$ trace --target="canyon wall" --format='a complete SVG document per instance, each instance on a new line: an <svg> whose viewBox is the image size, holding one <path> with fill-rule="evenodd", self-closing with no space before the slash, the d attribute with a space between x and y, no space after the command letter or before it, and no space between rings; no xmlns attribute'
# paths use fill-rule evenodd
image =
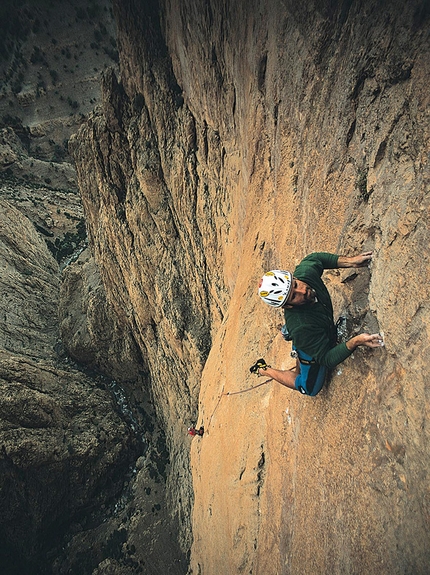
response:
<svg viewBox="0 0 430 575"><path fill-rule="evenodd" d="M2 3L0 10L0 258L0 478L1 515L0 572L4 575L105 572L116 568L122 575L144 569L160 573L185 573L186 559L177 542L177 527L172 524L165 503L165 477L169 462L164 431L157 423L147 385L148 371L130 328L121 326L109 306L95 261L87 247L86 229L74 167L68 152L68 138L84 120L100 96L100 71L116 61L113 18L109 0L91 3L80 0L29 2Z"/></svg>
<svg viewBox="0 0 430 575"><path fill-rule="evenodd" d="M121 491L123 483L122 468L129 467L137 450L135 436L127 423L113 408L111 395L104 385L85 375L59 351L61 347L57 311L60 283L58 265L30 220L11 204L2 198L0 226L1 295L0 408L1 467L0 494L2 502L0 564L3 573L32 573L47 572L70 524L88 529L88 520L101 512L98 508Z"/></svg>
<svg viewBox="0 0 430 575"><path fill-rule="evenodd" d="M427 2L332 1L296 3L288 0L250 1L118 0L114 3L120 59L120 77L110 70L103 78L103 101L70 144L76 163L90 240L106 292L119 324L130 330L150 374L150 389L167 436L171 464L168 486L170 511L180 519L182 548L191 548L190 573L303 573L426 573L429 565L428 418L428 291L429 17ZM304 398L271 382L252 391L248 368L261 355L275 367L290 367L289 346L279 334L282 316L262 305L255 292L258 279L267 268L292 268L311 250L352 254L373 249L372 267L354 274L333 270L325 275L337 315L345 314L350 334L364 330L385 332L386 346L382 351L359 350L333 373L325 390L316 399ZM189 423L206 426L204 438L186 436Z"/></svg>

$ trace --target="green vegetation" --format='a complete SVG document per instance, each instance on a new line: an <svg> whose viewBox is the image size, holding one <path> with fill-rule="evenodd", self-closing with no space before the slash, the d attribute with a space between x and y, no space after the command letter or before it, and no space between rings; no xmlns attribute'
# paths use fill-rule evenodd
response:
<svg viewBox="0 0 430 575"><path fill-rule="evenodd" d="M36 64L42 64L46 66L48 66L48 64L46 60L45 54L41 48L37 46L33 46L33 51L30 57L30 59L31 63Z"/></svg>
<svg viewBox="0 0 430 575"><path fill-rule="evenodd" d="M358 169L356 180L356 188L358 189L360 196L363 201L367 202L369 198L373 191L373 187L368 189L367 179L368 171L366 168Z"/></svg>
<svg viewBox="0 0 430 575"><path fill-rule="evenodd" d="M50 69L49 71L53 84L55 85L58 80L59 76L59 75L57 71L53 69Z"/></svg>
<svg viewBox="0 0 430 575"><path fill-rule="evenodd" d="M92 20L96 19L100 14L101 9L98 3L93 0L86 9L82 7L76 7L76 20Z"/></svg>
<svg viewBox="0 0 430 575"><path fill-rule="evenodd" d="M76 100L72 100L70 96L67 99L68 104L69 104L72 109L77 109L79 108L79 104Z"/></svg>
<svg viewBox="0 0 430 575"><path fill-rule="evenodd" d="M77 225L75 233L69 232L66 233L63 238L56 238L54 242L47 240L47 244L49 249L57 261L60 262L69 257L78 249L84 245L86 238L86 230L84 218L81 218Z"/></svg>
<svg viewBox="0 0 430 575"><path fill-rule="evenodd" d="M16 42L25 40L30 32L31 28L31 23L27 10L19 11L14 0L3 0L0 4L0 61L4 60L10 56L14 51Z"/></svg>

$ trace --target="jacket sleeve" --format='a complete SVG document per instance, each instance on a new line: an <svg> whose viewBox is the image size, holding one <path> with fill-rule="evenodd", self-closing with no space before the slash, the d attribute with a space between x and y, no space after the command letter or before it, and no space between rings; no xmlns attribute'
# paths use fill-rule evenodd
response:
<svg viewBox="0 0 430 575"><path fill-rule="evenodd" d="M321 328L316 328L311 324L302 324L301 328L292 332L292 336L295 347L301 350L314 358L319 364L331 369L351 355L352 352L347 348L345 342L332 347L331 346L325 330Z"/></svg>
<svg viewBox="0 0 430 575"><path fill-rule="evenodd" d="M349 357L353 353L347 347L345 343L342 343L337 345L325 354L325 355L320 362L321 363L330 369L334 368L337 365L342 362Z"/></svg>
<svg viewBox="0 0 430 575"><path fill-rule="evenodd" d="M302 264L309 265L309 264L318 269L320 277L325 269L334 269L338 267L338 255L324 252L315 252L310 254L304 258L298 267L300 267Z"/></svg>

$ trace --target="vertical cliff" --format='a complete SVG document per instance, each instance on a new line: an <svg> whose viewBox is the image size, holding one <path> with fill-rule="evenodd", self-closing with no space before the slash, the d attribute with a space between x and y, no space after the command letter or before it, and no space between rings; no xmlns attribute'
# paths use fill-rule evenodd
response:
<svg viewBox="0 0 430 575"><path fill-rule="evenodd" d="M180 518L182 547L192 546L190 573L425 573L428 563L429 496L427 487L428 397L425 382L428 366L428 184L429 122L428 114L429 26L427 2L329 1L320 2L264 1L127 0L115 2L121 75L105 74L102 103L72 141L89 234L109 302L121 326L131 331L150 374L150 388L166 432L171 462L168 484L171 512ZM355 276L335 271L326 276L337 314L346 312L349 331L382 330L386 337L386 349L373 352L359 350L333 374L327 389L312 400L271 384L234 396L226 393L250 388L248 367L263 354L272 365L289 367L289 346L278 334L282 317L263 307L256 294L256 283L265 268L294 266L307 252L320 250L352 254L365 248L375 251L371 269ZM206 427L205 437L192 440L191 461L186 427L195 420Z"/></svg>

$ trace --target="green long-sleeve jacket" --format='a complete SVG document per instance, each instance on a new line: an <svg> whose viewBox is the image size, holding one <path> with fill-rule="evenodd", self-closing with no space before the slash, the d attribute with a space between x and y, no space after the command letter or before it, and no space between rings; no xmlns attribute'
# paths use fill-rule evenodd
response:
<svg viewBox="0 0 430 575"><path fill-rule="evenodd" d="M284 309L285 322L289 333L296 348L313 357L319 364L332 368L350 356L352 352L348 350L345 343L336 345L336 329L333 318L333 308L329 293L321 278L324 269L330 269L337 268L338 255L326 253L313 253L305 257L296 268L293 275L298 279L304 282L314 289L317 297L317 302Z"/></svg>

